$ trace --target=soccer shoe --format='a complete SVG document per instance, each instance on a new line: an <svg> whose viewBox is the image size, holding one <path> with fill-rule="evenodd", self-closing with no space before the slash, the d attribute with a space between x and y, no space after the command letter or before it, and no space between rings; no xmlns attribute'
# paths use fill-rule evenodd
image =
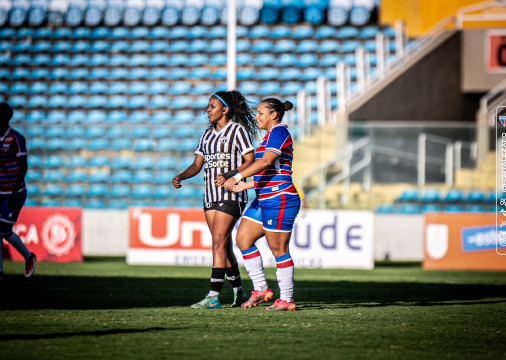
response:
<svg viewBox="0 0 506 360"><path fill-rule="evenodd" d="M31 276L34 273L36 260L36 255L33 253L31 253L31 254L27 260L25 262L25 277L27 278Z"/></svg>
<svg viewBox="0 0 506 360"><path fill-rule="evenodd" d="M263 302L267 301L272 298L273 294L273 293L268 287L266 290L262 291L252 291L252 294L250 298L245 302L241 304L241 307L245 309L254 307Z"/></svg>
<svg viewBox="0 0 506 360"><path fill-rule="evenodd" d="M284 300L280 299L278 299L270 306L265 308L265 310L270 311L270 310L275 311L293 311L296 309L296 305L294 301L288 302Z"/></svg>
<svg viewBox="0 0 506 360"><path fill-rule="evenodd" d="M206 295L204 299L199 302L192 305L191 306L192 309L219 309L221 308L221 304L218 296L210 296Z"/></svg>
<svg viewBox="0 0 506 360"><path fill-rule="evenodd" d="M244 290L242 288L235 292L234 293L234 300L232 305L231 306L232 308L239 307L246 301L247 301L247 296Z"/></svg>

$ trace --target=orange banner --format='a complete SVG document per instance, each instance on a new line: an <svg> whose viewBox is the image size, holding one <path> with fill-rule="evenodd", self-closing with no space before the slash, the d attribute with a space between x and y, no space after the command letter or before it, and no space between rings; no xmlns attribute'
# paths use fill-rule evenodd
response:
<svg viewBox="0 0 506 360"><path fill-rule="evenodd" d="M496 250L496 214L452 214L426 213L425 218L425 239L423 268L429 270L491 270L502 271L506 270L506 256L499 254Z"/></svg>

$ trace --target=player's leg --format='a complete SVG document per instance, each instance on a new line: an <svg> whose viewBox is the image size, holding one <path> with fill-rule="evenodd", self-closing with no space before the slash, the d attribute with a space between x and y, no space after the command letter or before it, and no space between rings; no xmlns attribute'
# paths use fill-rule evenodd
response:
<svg viewBox="0 0 506 360"><path fill-rule="evenodd" d="M236 240L238 246L243 256L244 261L244 265L253 283L253 290L250 298L240 306L244 308L250 308L270 299L273 295L266 282L261 254L255 244L258 239L264 236L264 232L261 219L261 210L259 207L257 198L255 199L244 213L237 233Z"/></svg>
<svg viewBox="0 0 506 360"><path fill-rule="evenodd" d="M264 222L264 227L266 239L270 249L274 256L276 261L276 275L280 292L280 298L271 306L265 310L295 310L295 303L293 299L294 275L294 264L289 251L289 242L294 222L300 208L300 200L299 196L282 195L280 197L266 202L262 206L262 211Z"/></svg>
<svg viewBox="0 0 506 360"><path fill-rule="evenodd" d="M227 250L226 252L228 238L236 220L233 216L216 210L217 205L215 202L213 207L206 209L205 214L206 221L210 229L212 237L212 246L213 264L210 282L210 290L204 299L199 302L192 305L191 308L208 309L214 309L221 308L221 304L219 300L219 295L223 286L225 276L227 260Z"/></svg>
<svg viewBox="0 0 506 360"><path fill-rule="evenodd" d="M4 239L8 242L22 255L25 260L25 277L30 277L33 273L35 269L36 256L28 250L28 249L17 234L12 231L13 226L18 217L26 198L26 190L17 194L16 206L12 206L8 204L8 196L2 196L2 207L0 215L0 238Z"/></svg>

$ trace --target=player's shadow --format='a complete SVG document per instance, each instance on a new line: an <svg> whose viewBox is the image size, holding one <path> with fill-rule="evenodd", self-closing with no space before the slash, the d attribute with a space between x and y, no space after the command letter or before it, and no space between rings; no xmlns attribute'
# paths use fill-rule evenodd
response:
<svg viewBox="0 0 506 360"><path fill-rule="evenodd" d="M47 276L39 275L26 280L21 276L13 276L0 283L0 309L115 309L187 306L202 298L209 288L209 279L193 278L94 277L87 276ZM389 306L393 305L408 306L425 306L451 304L466 304L506 302L506 286L502 285L451 284L437 283L384 282L326 281L296 281L294 293L298 308L340 308ZM221 297L222 302L225 306L232 302L232 289L226 282ZM269 278L269 284L275 294L275 298L279 295L276 281ZM251 291L251 282L245 279L244 285L247 292Z"/></svg>
<svg viewBox="0 0 506 360"><path fill-rule="evenodd" d="M29 334L10 334L0 335L0 341L23 340L44 340L60 338L67 338L77 336L92 336L90 337L109 335L140 333L163 331L172 330L178 330L181 328L173 328L151 327L152 328L138 329L112 329L108 330L88 331L80 331L60 333L61 332L55 333Z"/></svg>

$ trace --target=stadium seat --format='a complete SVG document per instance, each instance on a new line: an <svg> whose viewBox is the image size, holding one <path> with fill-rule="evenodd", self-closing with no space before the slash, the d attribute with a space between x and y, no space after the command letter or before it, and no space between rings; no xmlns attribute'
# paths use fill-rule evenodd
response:
<svg viewBox="0 0 506 360"><path fill-rule="evenodd" d="M145 111L141 110L135 110L137 111L132 111L130 115L127 120L127 123L133 124L137 124L147 122L149 118L149 114Z"/></svg>
<svg viewBox="0 0 506 360"><path fill-rule="evenodd" d="M392 214L396 212L395 206L393 205L380 205L376 208L375 212L378 214Z"/></svg>
<svg viewBox="0 0 506 360"><path fill-rule="evenodd" d="M395 199L395 202L403 203L408 202L418 202L419 198L419 195L418 190L414 189L409 189L402 191L401 195Z"/></svg>
<svg viewBox="0 0 506 360"><path fill-rule="evenodd" d="M297 68L284 68L278 76L277 79L284 81L290 81L300 79L301 75L301 71Z"/></svg>
<svg viewBox="0 0 506 360"><path fill-rule="evenodd" d="M421 203L437 203L441 201L441 198L440 193L438 189L426 189L423 193L420 199Z"/></svg>
<svg viewBox="0 0 506 360"><path fill-rule="evenodd" d="M484 203L486 199L485 194L483 191L475 190L468 192L466 199L466 202L471 204L476 203L476 204L483 203Z"/></svg>
<svg viewBox="0 0 506 360"><path fill-rule="evenodd" d="M429 212L439 212L441 211L441 207L439 205L435 204L424 204L423 206L422 204L421 211L422 213Z"/></svg>
<svg viewBox="0 0 506 360"><path fill-rule="evenodd" d="M288 96L292 95L296 95L299 91L303 89L303 87L301 83L296 81L286 81L281 88L281 95Z"/></svg>
<svg viewBox="0 0 506 360"><path fill-rule="evenodd" d="M457 189L451 189L447 191L442 201L448 203L456 203L461 202L464 200L464 196L462 191Z"/></svg>
<svg viewBox="0 0 506 360"><path fill-rule="evenodd" d="M87 195L87 190L85 185L76 183L72 184L72 183L67 186L67 187L64 192L64 195L70 197L83 197Z"/></svg>
<svg viewBox="0 0 506 360"><path fill-rule="evenodd" d="M447 205L443 207L443 211L446 212L453 212L460 213L464 211L464 207L460 205Z"/></svg>
<svg viewBox="0 0 506 360"><path fill-rule="evenodd" d="M274 24L279 20L282 8L282 4L281 0L264 0L263 6L260 10L259 19L260 22L271 25Z"/></svg>
<svg viewBox="0 0 506 360"><path fill-rule="evenodd" d="M401 204L399 207L399 213L409 215L415 214L419 214L421 210L419 206L415 204Z"/></svg>
<svg viewBox="0 0 506 360"><path fill-rule="evenodd" d="M263 67L272 66L275 62L276 58L273 54L263 53L256 56L253 61L253 65L257 67ZM280 56L287 55L289 54L284 54Z"/></svg>
<svg viewBox="0 0 506 360"><path fill-rule="evenodd" d="M70 157L65 165L66 167L71 168L78 168L83 167L87 165L87 160L85 157L78 155L72 155Z"/></svg>
<svg viewBox="0 0 506 360"><path fill-rule="evenodd" d="M465 207L465 211L468 212L472 212L481 213L485 212L485 207L481 205L468 205ZM495 213L495 208L494 211Z"/></svg>
<svg viewBox="0 0 506 360"><path fill-rule="evenodd" d="M68 89L68 93L72 95L77 94L84 94L88 92L88 85L86 82L82 81L75 81L71 83L69 88Z"/></svg>
<svg viewBox="0 0 506 360"><path fill-rule="evenodd" d="M39 91L31 91L31 88L36 84L41 84L40 82L36 82L32 84L29 89L28 83L24 82L16 82L18 83L13 83L10 89L11 90L6 90L6 92L10 92L10 94L20 94L35 93L39 93Z"/></svg>
<svg viewBox="0 0 506 360"><path fill-rule="evenodd" d="M259 89L258 94L264 96L273 96L279 94L281 90L279 82L271 81L267 81L262 83Z"/></svg>
<svg viewBox="0 0 506 360"><path fill-rule="evenodd" d="M153 124L165 124L169 123L172 119L172 116L170 112L166 111L157 111L152 114L152 115L150 119L150 123Z"/></svg>

